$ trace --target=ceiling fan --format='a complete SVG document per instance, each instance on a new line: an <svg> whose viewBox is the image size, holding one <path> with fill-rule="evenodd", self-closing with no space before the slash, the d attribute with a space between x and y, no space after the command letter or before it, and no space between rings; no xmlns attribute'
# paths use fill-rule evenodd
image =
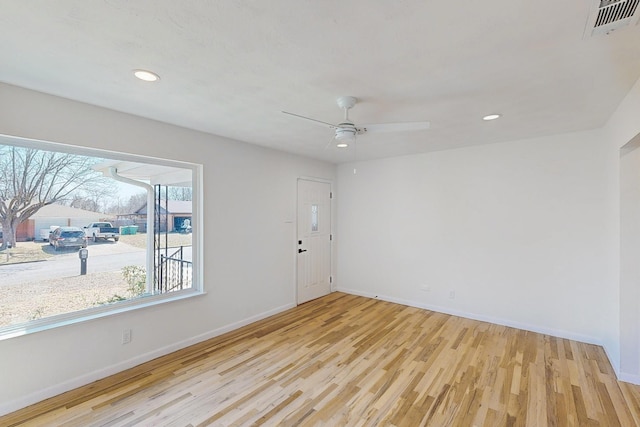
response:
<svg viewBox="0 0 640 427"><path fill-rule="evenodd" d="M315 119L284 111L282 113L314 122L335 130L333 140L337 141L336 146L342 148L347 147L349 143L355 141L357 135L362 135L366 133L379 132L398 132L422 130L428 129L430 124L429 121L370 124L356 125L349 118L349 110L354 107L358 100L354 97L350 96L342 96L337 99L337 103L340 108L344 110L344 117L343 121L337 124L333 124Z"/></svg>

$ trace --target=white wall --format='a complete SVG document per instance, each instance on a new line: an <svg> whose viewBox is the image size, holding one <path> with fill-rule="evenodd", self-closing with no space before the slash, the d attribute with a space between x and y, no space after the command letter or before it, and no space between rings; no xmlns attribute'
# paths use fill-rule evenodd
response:
<svg viewBox="0 0 640 427"><path fill-rule="evenodd" d="M258 147L11 86L0 84L0 133L83 146L204 164L204 283L206 295L87 322L0 341L0 414L136 364L175 349L294 305L295 299L295 238L296 180L300 175L335 180L335 169L332 165ZM133 341L125 347L119 343L124 328L133 328Z"/></svg>
<svg viewBox="0 0 640 427"><path fill-rule="evenodd" d="M621 312L620 325L621 343L626 343L621 364L621 370L626 374L640 374L640 279L640 147L640 136L638 136L638 144L630 151L623 154L620 159L620 257L620 304Z"/></svg>
<svg viewBox="0 0 640 427"><path fill-rule="evenodd" d="M638 313L640 309L640 302L638 290L640 286L636 272L637 259L629 260L636 249L633 220L635 197L633 180L637 178L639 173L636 159L637 153L628 151L633 148L637 151L640 144L640 81L639 79L604 127L603 132L609 147L607 157L612 165L611 179L614 185L609 202L611 221L611 234L613 241L611 248L611 255L617 262L619 274L619 327L615 332L606 337L607 348L614 365L619 367L619 379L640 384L640 329Z"/></svg>
<svg viewBox="0 0 640 427"><path fill-rule="evenodd" d="M610 242L608 231L609 209L606 203L610 189L611 166L604 160L608 149L600 130L359 163L354 176L352 163L338 167L338 267L339 289L446 312L600 344L611 330L617 329L618 313L617 283L613 280L615 266L608 257ZM422 291L421 286L431 287L429 292ZM455 299L449 299L451 290L455 292Z"/></svg>
<svg viewBox="0 0 640 427"><path fill-rule="evenodd" d="M341 290L561 336L602 344L620 379L640 385L640 275L635 254L640 248L634 239L636 210L635 195L621 201L620 191L634 194L638 176L636 153L621 162L620 148L640 136L640 83L639 79L605 125L592 131L376 161L358 163L356 176L350 163L338 168L338 283ZM456 299L448 298L453 289ZM432 290L420 291L423 285Z"/></svg>

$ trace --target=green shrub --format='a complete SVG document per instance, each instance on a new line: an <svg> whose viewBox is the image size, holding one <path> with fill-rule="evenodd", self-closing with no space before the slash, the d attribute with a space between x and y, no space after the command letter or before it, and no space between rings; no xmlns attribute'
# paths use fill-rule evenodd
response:
<svg viewBox="0 0 640 427"><path fill-rule="evenodd" d="M146 289L146 271L145 267L132 265L130 266L126 266L122 268L122 274L124 279L129 286L127 290L130 294L130 298L138 297L144 294Z"/></svg>
<svg viewBox="0 0 640 427"><path fill-rule="evenodd" d="M140 266L130 265L122 268L121 272L124 279L128 286L127 291L128 295L124 296L116 294L104 301L97 301L95 305L101 305L110 304L141 296L146 292L146 269Z"/></svg>

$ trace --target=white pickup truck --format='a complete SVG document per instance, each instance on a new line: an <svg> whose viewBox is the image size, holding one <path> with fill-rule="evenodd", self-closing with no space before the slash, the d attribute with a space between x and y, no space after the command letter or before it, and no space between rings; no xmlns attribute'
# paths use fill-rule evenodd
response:
<svg viewBox="0 0 640 427"><path fill-rule="evenodd" d="M87 239L92 239L94 243L99 239L108 239L112 238L116 243L119 239L119 227L113 227L111 223L107 222L94 222L84 227L84 229Z"/></svg>

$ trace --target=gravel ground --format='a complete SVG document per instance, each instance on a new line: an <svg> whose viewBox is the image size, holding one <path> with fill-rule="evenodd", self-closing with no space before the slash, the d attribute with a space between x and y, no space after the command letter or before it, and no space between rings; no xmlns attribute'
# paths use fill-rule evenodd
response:
<svg viewBox="0 0 640 427"><path fill-rule="evenodd" d="M111 272L93 273L81 276L58 278L34 282L0 286L0 327L12 324L22 323L27 321L58 314L66 313L92 307L105 302L114 295L128 296L127 290L128 286L124 280L120 271Z"/></svg>

